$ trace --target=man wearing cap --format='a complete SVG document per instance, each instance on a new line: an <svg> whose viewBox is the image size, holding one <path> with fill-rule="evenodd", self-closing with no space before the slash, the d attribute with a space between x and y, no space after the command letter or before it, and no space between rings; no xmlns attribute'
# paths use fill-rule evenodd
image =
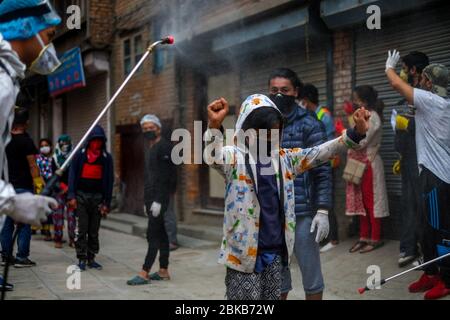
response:
<svg viewBox="0 0 450 320"><path fill-rule="evenodd" d="M415 120L416 124L416 143L418 163L420 172L420 187L423 199L423 211L428 222L424 236L430 237L435 244L435 253L424 258L425 262L450 252L450 100L447 94L449 71L443 64L432 64L423 69L420 85L421 89L415 88L404 82L395 72L395 68L400 58L400 53L395 50L389 54L386 64L386 74L393 88L401 94L408 102L416 108ZM439 264L434 264L432 268L427 268L419 280L410 285L409 292L419 292L426 291L424 299L437 299L450 294L450 260L441 260Z"/></svg>
<svg viewBox="0 0 450 320"><path fill-rule="evenodd" d="M56 201L50 198L34 195L30 193L16 194L12 185L8 183L8 173L5 149L11 138L10 132L14 117L14 108L17 95L20 89L19 81L25 78L25 72L27 68L36 73L49 74L55 70L60 64L51 42L55 34L55 27L62 21L53 9L47 0L1 0L0 5L0 174L5 180L0 179L0 214L7 214L17 222L36 225L40 225L40 220L46 219L46 214L52 213L49 205L57 206ZM3 281L0 277L0 289L3 285Z"/></svg>
<svg viewBox="0 0 450 320"><path fill-rule="evenodd" d="M169 280L170 276L168 272L169 256L169 240L165 225L164 215L165 215L169 205L170 194L173 192L173 176L175 176L171 159L171 153L172 147L171 143L161 136L162 124L157 116L148 114L143 117L140 122L141 128L145 139L144 146L144 200L148 222L147 236L148 244L148 249L141 272L136 276L127 282L128 285L141 285L150 283L151 280ZM158 272L150 273L152 267L158 253L159 250L159 261L160 267Z"/></svg>

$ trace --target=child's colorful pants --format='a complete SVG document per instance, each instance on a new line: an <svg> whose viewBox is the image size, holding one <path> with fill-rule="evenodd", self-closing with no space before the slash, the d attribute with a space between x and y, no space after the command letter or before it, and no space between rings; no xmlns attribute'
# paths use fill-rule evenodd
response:
<svg viewBox="0 0 450 320"><path fill-rule="evenodd" d="M67 220L68 224L68 233L70 241L74 241L75 237L76 222L75 215L75 211L67 206L67 201L66 194L60 194L57 198L58 204L58 208L53 212L54 236L55 242L62 242L63 238L64 222L64 216L66 215Z"/></svg>

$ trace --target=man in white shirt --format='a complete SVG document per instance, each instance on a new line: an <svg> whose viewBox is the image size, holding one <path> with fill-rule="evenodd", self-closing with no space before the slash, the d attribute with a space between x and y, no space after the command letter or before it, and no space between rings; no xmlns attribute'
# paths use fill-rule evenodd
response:
<svg viewBox="0 0 450 320"><path fill-rule="evenodd" d="M421 193L423 198L424 210L428 222L424 235L433 241L435 245L433 254L425 258L425 262L450 251L450 100L447 94L447 90L449 74L448 69L442 64L431 64L423 70L420 85L421 89L414 88L403 81L395 72L395 68L400 58L400 54L395 49L392 55L390 51L386 64L386 74L393 88L401 94L408 102L416 107L416 139L418 163L420 168ZM437 299L450 294L450 260L441 260L440 266L434 265L426 269L424 273L419 280L411 284L409 288L410 292L419 292L426 291L424 299Z"/></svg>

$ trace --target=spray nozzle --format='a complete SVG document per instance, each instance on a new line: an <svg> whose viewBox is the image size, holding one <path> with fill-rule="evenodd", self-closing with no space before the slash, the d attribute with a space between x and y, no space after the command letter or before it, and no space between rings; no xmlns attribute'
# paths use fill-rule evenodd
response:
<svg viewBox="0 0 450 320"><path fill-rule="evenodd" d="M171 45L174 44L174 40L175 41L173 36L168 36L162 39L161 40L161 44L167 44Z"/></svg>

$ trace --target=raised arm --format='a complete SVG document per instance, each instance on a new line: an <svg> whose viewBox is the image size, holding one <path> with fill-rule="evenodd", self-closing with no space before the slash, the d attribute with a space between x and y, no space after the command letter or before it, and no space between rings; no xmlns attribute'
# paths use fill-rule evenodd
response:
<svg viewBox="0 0 450 320"><path fill-rule="evenodd" d="M395 90L407 100L409 104L414 105L414 88L400 78L395 71L396 66L400 58L400 53L395 50L393 52L389 51L388 56L386 63L386 67L385 71L389 81L393 89Z"/></svg>
<svg viewBox="0 0 450 320"><path fill-rule="evenodd" d="M365 138L360 142L359 143L360 148L364 148L368 146L373 140L376 134L381 128L381 120L378 115L374 111L375 115L371 117L370 118L369 122L370 124L369 128L366 134L366 138Z"/></svg>
<svg viewBox="0 0 450 320"><path fill-rule="evenodd" d="M353 118L355 122L355 127L347 130L339 137L315 147L303 149L298 148L290 149L282 149L281 152L285 152L290 159L294 170L296 174L304 172L312 168L322 165L346 148L358 149L360 141L365 138L365 135L369 128L370 112L362 108L361 108L354 113Z"/></svg>
<svg viewBox="0 0 450 320"><path fill-rule="evenodd" d="M226 175L228 172L231 164L234 163L235 152L233 147L224 146L223 130L222 123L229 111L229 103L223 98L211 102L207 107L208 113L208 128L204 135L204 139L206 144L204 152L204 158L206 163L219 171L222 175Z"/></svg>

